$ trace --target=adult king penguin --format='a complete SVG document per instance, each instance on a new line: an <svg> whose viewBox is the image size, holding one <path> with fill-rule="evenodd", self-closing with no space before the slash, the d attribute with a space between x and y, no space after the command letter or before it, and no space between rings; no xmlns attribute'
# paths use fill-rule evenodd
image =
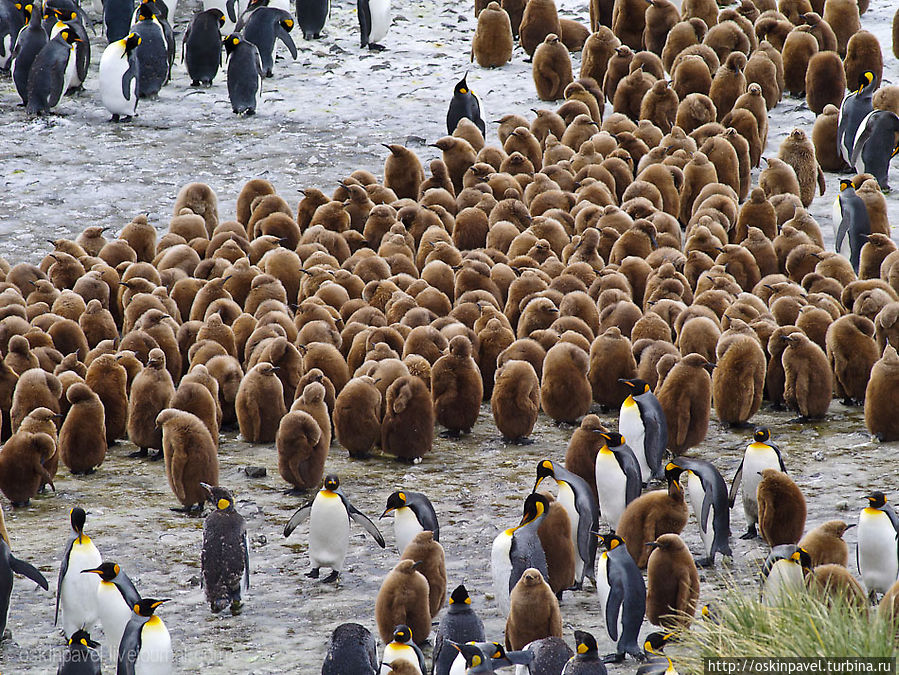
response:
<svg viewBox="0 0 899 675"><path fill-rule="evenodd" d="M742 497L744 512L748 527L747 532L739 538L746 540L759 537L757 530L758 516L757 488L761 478L761 472L766 469L774 469L786 472L779 448L770 439L770 432L767 428L761 427L754 430L753 441L747 447L741 462L734 477L729 496L729 506L733 509L737 491L742 483L743 493Z"/></svg>
<svg viewBox="0 0 899 675"><path fill-rule="evenodd" d="M598 648L595 638L590 633L579 630L575 630L576 653L568 662L562 671L561 675L606 675L607 670L598 653Z"/></svg>
<svg viewBox="0 0 899 675"><path fill-rule="evenodd" d="M254 44L244 39L237 33L233 33L224 40L225 49L228 61L227 72L227 86L231 105L234 113L248 116L255 114L256 107L262 90L262 80L264 73L259 52Z"/></svg>
<svg viewBox="0 0 899 675"><path fill-rule="evenodd" d="M273 77L275 41L280 39L288 49L293 59L297 58L298 53L290 33L294 25L294 20L288 12L272 7L260 7L251 13L243 28L243 39L257 45L265 77Z"/></svg>
<svg viewBox="0 0 899 675"><path fill-rule="evenodd" d="M664 464L663 460L668 441L667 418L658 400L651 390L647 382L639 379L618 379L632 390L621 405L619 419L619 430L636 456L640 466L643 485L651 479L662 479L664 475Z"/></svg>
<svg viewBox="0 0 899 675"><path fill-rule="evenodd" d="M845 96L841 104L838 117L837 142L839 153L848 164L852 155L857 134L862 122L873 109L872 97L877 87L877 81L873 71L866 71L859 77L858 88Z"/></svg>
<svg viewBox="0 0 899 675"><path fill-rule="evenodd" d="M91 630L98 620L98 610L97 601L99 577L81 574L85 570L97 569L101 564L102 558L98 550L91 540L84 532L86 513L81 507L71 509L70 518L72 533L69 538L62 558L58 579L55 623L58 622L60 606L62 608L64 633L68 639L78 630Z"/></svg>
<svg viewBox="0 0 899 675"><path fill-rule="evenodd" d="M604 657L604 661L617 663L622 662L628 653L637 660L642 660L643 654L638 645L637 640L644 618L646 609L646 587L642 573L628 551L622 539L613 532L606 535L597 534L606 550L600 554L597 567L597 590L609 638L617 644L617 652Z"/></svg>
<svg viewBox="0 0 899 675"><path fill-rule="evenodd" d="M46 578L32 565L13 556L5 534L5 526L0 534L0 637L5 633L14 579L14 573L23 575L37 584L45 590L49 588ZM0 524L2 524L2 513L0 513Z"/></svg>
<svg viewBox="0 0 899 675"><path fill-rule="evenodd" d="M697 566L713 566L716 552L729 557L733 555L730 546L730 515L728 491L724 479L714 466L708 461L680 456L672 460L674 464L687 472L686 484L690 507L699 525L704 552L704 556L696 561Z"/></svg>
<svg viewBox="0 0 899 675"><path fill-rule="evenodd" d="M138 101L137 89L139 78L139 66L136 50L142 39L135 33L130 33L124 38L110 43L104 51L100 61L99 72L101 100L112 116L110 121L119 122L122 118L128 122L135 115Z"/></svg>
<svg viewBox="0 0 899 675"><path fill-rule="evenodd" d="M140 602L140 595L129 578L116 562L105 562L96 568L82 571L82 574L97 574L100 580L97 591L97 606L99 619L107 642L110 654L118 654L118 649L125 629L131 617L135 605Z"/></svg>
<svg viewBox="0 0 899 675"><path fill-rule="evenodd" d="M581 589L585 575L595 582L594 571L597 543L596 538L591 534L598 527L598 509L590 487L584 479L549 460L544 460L537 463L537 475L534 489L534 493L545 478L553 478L558 488L558 500L568 514L571 524L571 535L577 555L575 561L575 589Z"/></svg>
<svg viewBox="0 0 899 675"><path fill-rule="evenodd" d="M230 604L232 614L239 614L241 609L241 586L249 589L249 545L245 520L235 509L233 496L226 488L200 483L208 494L207 498L216 508L205 519L201 563L206 596L213 613L219 612Z"/></svg>
<svg viewBox="0 0 899 675"><path fill-rule="evenodd" d="M766 560L761 573L762 579L761 597L764 603L770 605L778 604L789 600L789 594L785 598L784 593L794 593L804 589L804 576L811 568L811 560L809 554L803 549L794 544L784 544L773 547Z"/></svg>
<svg viewBox="0 0 899 675"><path fill-rule="evenodd" d="M858 274L861 250L871 233L871 226L865 202L855 193L855 185L851 180L840 180L840 191L833 207L833 222L835 230L835 250L849 259L854 271ZM848 246L843 245L848 239Z"/></svg>
<svg viewBox="0 0 899 675"><path fill-rule="evenodd" d="M67 27L60 30L41 50L34 59L28 75L26 111L31 114L41 115L48 112L59 103L62 96L68 89L75 77L77 68L75 44L79 38L73 29Z"/></svg>
<svg viewBox="0 0 899 675"><path fill-rule="evenodd" d="M184 36L182 45L187 72L191 79L191 86L210 87L219 69L221 58L222 43L221 30L226 20L221 10L216 7L208 10L195 14Z"/></svg>
<svg viewBox="0 0 899 675"><path fill-rule="evenodd" d="M357 11L360 28L360 47L367 47L372 51L381 51L386 48L379 43L387 34L390 24L390 0L357 0Z"/></svg>
<svg viewBox="0 0 899 675"><path fill-rule="evenodd" d="M143 675L144 673L156 675L169 675L172 671L173 654L170 635L161 618L155 615L156 609L169 600L143 599L134 605L132 615L125 629L119 648L117 662L117 675Z"/></svg>
<svg viewBox="0 0 899 675"><path fill-rule="evenodd" d="M317 39L321 38L321 32L330 15L330 0L296 0L296 14L297 22L306 40Z"/></svg>
<svg viewBox="0 0 899 675"><path fill-rule="evenodd" d="M884 192L890 192L888 177L890 160L899 153L899 115L889 110L875 110L868 115L859 127L849 163L860 173L869 173L873 175Z"/></svg>
<svg viewBox="0 0 899 675"><path fill-rule="evenodd" d="M19 33L13 48L11 68L12 77L17 91L23 102L26 106L28 101L27 90L28 75L32 64L39 53L49 40L48 35L41 21L41 12L31 8L27 25ZM32 5L26 5L26 9Z"/></svg>
<svg viewBox="0 0 899 675"><path fill-rule="evenodd" d="M494 539L491 555L491 568L496 599L504 615L508 615L510 607L510 593L526 569L535 568L548 578L546 559L538 533L538 528L548 509L549 505L545 497L532 492L525 500L523 515L518 526L504 530Z"/></svg>
<svg viewBox="0 0 899 675"><path fill-rule="evenodd" d="M454 92L447 114L447 133L452 135L461 119L466 118L474 122L484 136L486 133L486 126L484 121L480 98L467 86L467 72L462 80L455 85Z"/></svg>
<svg viewBox="0 0 899 675"><path fill-rule="evenodd" d="M87 631L77 631L68 641L68 648L63 654L56 675L101 675L101 657L96 649L101 644L91 639Z"/></svg>
<svg viewBox="0 0 899 675"><path fill-rule="evenodd" d="M873 599L877 593L885 593L899 576L899 517L882 492L875 491L865 497L868 501L868 506L863 509L859 517L857 552L857 565L868 594Z"/></svg>
<svg viewBox="0 0 899 675"><path fill-rule="evenodd" d="M313 566L306 576L314 579L319 578L320 567L328 567L333 571L322 581L328 583L337 581L345 559L349 543L349 519L353 520L360 525L372 536L381 548L385 548L385 542L380 532L373 522L357 509L339 489L339 477L334 474L330 474L325 478L323 487L312 501L304 505L293 514L284 529L284 534L287 538L298 525L306 519L310 519L308 552Z"/></svg>
<svg viewBox="0 0 899 675"><path fill-rule="evenodd" d="M604 441L596 457L595 474L600 513L603 519L613 530L617 528L619 521L627 506L641 494L641 474L638 461L634 453L620 434L612 432L596 431Z"/></svg>
<svg viewBox="0 0 899 675"><path fill-rule="evenodd" d="M138 9L138 17L132 28L132 32L136 33L141 38L136 51L139 64L137 93L140 98L156 98L163 85L168 81L169 75L168 44L165 37L163 26L154 13L150 3L142 3Z"/></svg>
<svg viewBox="0 0 899 675"><path fill-rule="evenodd" d="M402 624L395 627L392 641L386 645L382 656L381 675L387 675L390 671L389 664L399 661L406 661L415 666L422 675L427 672L422 651L414 641L411 629L407 626Z"/></svg>
<svg viewBox="0 0 899 675"><path fill-rule="evenodd" d="M402 491L395 491L387 500L386 507L379 520L392 513L394 518L394 532L398 551L401 555L406 547L418 533L427 530L432 531L434 541L439 541L439 525L436 513L430 500L422 493Z"/></svg>

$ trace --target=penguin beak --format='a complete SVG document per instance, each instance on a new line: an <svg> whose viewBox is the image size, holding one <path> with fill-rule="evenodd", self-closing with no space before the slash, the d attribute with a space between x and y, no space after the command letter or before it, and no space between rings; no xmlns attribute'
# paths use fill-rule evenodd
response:
<svg viewBox="0 0 899 675"><path fill-rule="evenodd" d="M391 507L392 508L388 508L379 516L379 520L382 519L395 510Z"/></svg>
<svg viewBox="0 0 899 675"><path fill-rule="evenodd" d="M716 363L706 362L707 363L703 364L703 368L707 370L710 374L716 367Z"/></svg>
<svg viewBox="0 0 899 675"><path fill-rule="evenodd" d="M844 531L857 526L857 523L853 523L848 525L847 525Z"/></svg>
<svg viewBox="0 0 899 675"><path fill-rule="evenodd" d="M99 569L85 569L87 570L82 570L81 573L94 573L99 575L103 572Z"/></svg>
<svg viewBox="0 0 899 675"><path fill-rule="evenodd" d="M659 544L657 542L653 541L651 542L647 542L646 545L649 548L654 549L659 548Z"/></svg>

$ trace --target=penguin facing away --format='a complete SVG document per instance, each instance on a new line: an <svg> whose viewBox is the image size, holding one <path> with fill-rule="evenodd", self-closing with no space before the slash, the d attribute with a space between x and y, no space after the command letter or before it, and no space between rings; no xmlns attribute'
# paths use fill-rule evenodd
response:
<svg viewBox="0 0 899 675"><path fill-rule="evenodd" d="M222 44L221 29L225 24L226 18L220 9L214 8L195 14L182 40L182 60L186 65L187 71L191 79L191 86L200 86L209 87L218 72L220 64Z"/></svg>
<svg viewBox="0 0 899 675"><path fill-rule="evenodd" d="M837 131L837 143L839 152L843 159L848 163L852 155L857 133L862 122L873 109L873 95L878 86L876 78L872 71L865 71L859 79L858 88L845 96L840 106Z"/></svg>
<svg viewBox="0 0 899 675"><path fill-rule="evenodd" d="M100 578L80 573L84 570L98 568L102 562L101 555L92 541L84 532L86 513L82 508L76 507L71 510L70 517L72 531L63 554L58 577L55 624L58 622L60 606L63 614L63 628L67 637L71 637L77 630L91 630L98 619L97 612L97 594Z"/></svg>
<svg viewBox="0 0 899 675"><path fill-rule="evenodd" d="M855 186L852 180L840 180L840 191L833 208L833 222L835 229L835 250L842 255L848 257L855 272L858 273L860 261L861 250L871 233L870 219L865 204L855 191ZM843 246L848 239L848 247Z"/></svg>
<svg viewBox="0 0 899 675"><path fill-rule="evenodd" d="M447 133L452 135L461 119L466 118L474 122L483 135L486 135L486 126L484 121L480 99L467 85L467 72L462 80L456 83L447 114Z"/></svg>
<svg viewBox="0 0 899 675"><path fill-rule="evenodd" d="M241 585L249 589L249 546L245 520L235 509L233 496L228 489L200 483L208 494L207 499L217 507L207 517L204 523L203 544L201 562L205 592L213 613L219 612L230 604L232 614L239 614L241 609Z"/></svg>
<svg viewBox="0 0 899 675"><path fill-rule="evenodd" d="M386 48L379 43L387 34L390 24L390 0L357 0L357 11L360 28L360 45L363 49L366 45L370 51L381 51Z"/></svg>
<svg viewBox="0 0 899 675"><path fill-rule="evenodd" d="M485 641L484 624L471 607L471 599L465 585L461 584L454 589L450 596L447 610L440 622L434 642L433 660L434 664L433 675L449 675L451 666L458 655L457 649L454 645L472 641L481 642Z"/></svg>
<svg viewBox="0 0 899 675"><path fill-rule="evenodd" d="M359 675L375 675L378 671L378 660L375 639L369 630L357 623L344 623L335 628L329 640L326 656L321 671L322 675L342 675L346 673L359 673Z"/></svg>
<svg viewBox="0 0 899 675"><path fill-rule="evenodd" d="M110 121L117 122L122 118L128 122L135 115L138 101L137 89L139 78L139 65L136 50L142 39L135 33L130 33L124 38L110 43L104 51L100 61L99 72L101 100L112 116Z"/></svg>
<svg viewBox="0 0 899 675"><path fill-rule="evenodd" d="M595 638L587 631L575 630L576 653L565 666L561 675L605 675L607 670L598 652L598 648Z"/></svg>
<svg viewBox="0 0 899 675"><path fill-rule="evenodd" d="M406 547L419 532L429 530L433 533L433 540L439 542L439 525L436 513L429 499L422 493L403 491L395 491L387 500L386 507L379 520L392 513L394 517L394 531L398 550L401 554Z"/></svg>
<svg viewBox="0 0 899 675"><path fill-rule="evenodd" d="M227 86L233 113L250 116L254 114L257 106L257 99L261 96L262 88L262 80L264 73L259 52L256 46L252 43L243 39L239 33L233 33L224 40L224 45L228 60L227 73Z"/></svg>
<svg viewBox="0 0 899 675"><path fill-rule="evenodd" d="M139 64L137 93L140 98L156 98L162 87L168 81L169 75L168 45L162 25L154 13L149 3L143 3L138 9L138 19L132 26L132 32L136 33L141 39L136 50Z"/></svg>
<svg viewBox="0 0 899 675"><path fill-rule="evenodd" d="M302 32L304 39L309 40L321 38L321 32L330 15L331 5L330 0L296 0L296 14L297 22Z"/></svg>
<svg viewBox="0 0 899 675"><path fill-rule="evenodd" d="M142 599L134 606L132 616L125 629L119 648L117 663L117 675L134 675L145 672L167 673L171 672L173 656L170 635L161 618L155 615L156 609L169 600L163 599Z"/></svg>

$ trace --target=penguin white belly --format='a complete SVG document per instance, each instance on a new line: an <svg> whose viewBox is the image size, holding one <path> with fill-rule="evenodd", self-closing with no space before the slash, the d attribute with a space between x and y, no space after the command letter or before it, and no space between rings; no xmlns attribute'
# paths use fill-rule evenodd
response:
<svg viewBox="0 0 899 675"><path fill-rule="evenodd" d="M762 476L758 474L765 469L771 469L780 470L780 463L776 452L770 447L754 443L747 450L744 458L742 476L742 496L745 516L748 525L755 525L758 520L757 488Z"/></svg>
<svg viewBox="0 0 899 675"><path fill-rule="evenodd" d="M398 550L401 555L405 549L415 536L423 530L414 513L409 507L400 507L394 513L394 531Z"/></svg>
<svg viewBox="0 0 899 675"><path fill-rule="evenodd" d="M799 564L791 560L778 560L773 565L765 582L763 593L763 602L768 605L779 604L782 600L781 596L785 592L797 592L804 587L802 570Z"/></svg>
<svg viewBox="0 0 899 675"><path fill-rule="evenodd" d="M170 675L173 671L172 663L173 657L170 635L162 620L154 616L142 627L141 640L141 646L135 664L135 675Z"/></svg>
<svg viewBox="0 0 899 675"><path fill-rule="evenodd" d="M842 212L839 195L838 195L834 202L832 211L834 240L836 244L838 232L842 221ZM850 248L848 241L848 236L846 236L841 243L840 248L835 251L846 257L849 257Z"/></svg>
<svg viewBox="0 0 899 675"><path fill-rule="evenodd" d="M167 19L170 25L174 26L175 20L175 14L178 2L178 0L162 0L163 4L167 7L168 12Z"/></svg>
<svg viewBox="0 0 899 675"><path fill-rule="evenodd" d="M5 69L9 67L12 56L11 54L13 45L13 40L12 35L9 34L3 37L3 44L5 56L0 61L0 68Z"/></svg>
<svg viewBox="0 0 899 675"><path fill-rule="evenodd" d="M608 578L608 556L607 552L602 552L598 558L596 572L596 584L597 592L600 602L600 614L605 617L606 607L611 588ZM621 636L621 613L619 613L618 626L618 635Z"/></svg>
<svg viewBox="0 0 899 675"><path fill-rule="evenodd" d="M70 551L67 571L62 581L60 603L63 614L63 626L66 636L70 637L73 633L83 628L89 632L98 621L97 600L99 577L95 574L81 574L83 570L94 569L102 565L102 556L87 536L82 536L82 543L74 542Z"/></svg>
<svg viewBox="0 0 899 675"><path fill-rule="evenodd" d="M137 78L132 79L129 88L130 95L128 100L123 97L122 80L129 67L127 59L121 57L123 50L117 45L111 45L104 52L101 58L100 65L99 88L103 104L111 114L130 116L134 115L137 102L136 90Z"/></svg>
<svg viewBox="0 0 899 675"><path fill-rule="evenodd" d="M64 73L62 93L63 94L71 87L80 84L77 74L77 64L76 51L74 46L72 46L69 52L69 56Z"/></svg>
<svg viewBox="0 0 899 675"><path fill-rule="evenodd" d="M388 675L393 670L385 664L403 661L410 663L418 674L424 675L421 671L416 651L410 646L405 644L392 642L386 646L382 657L380 675Z"/></svg>
<svg viewBox="0 0 899 675"><path fill-rule="evenodd" d="M636 456L641 470L641 481L645 482L649 480L651 472L645 453L645 428L639 410L639 406L629 395L620 408L619 425L619 432L623 437Z"/></svg>
<svg viewBox="0 0 899 675"><path fill-rule="evenodd" d="M268 6L273 8L280 9L290 12L291 8L289 0L270 0Z"/></svg>
<svg viewBox="0 0 899 675"><path fill-rule="evenodd" d="M97 593L97 601L98 615L109 649L109 654L118 654L118 649L126 626L132 616L132 608L128 606L119 590L112 582L100 582Z"/></svg>
<svg viewBox="0 0 899 675"><path fill-rule="evenodd" d="M601 517L613 530L617 528L619 520L626 507L626 490L627 478L618 463L614 453L608 450L601 450L597 455L595 467L596 483Z"/></svg>
<svg viewBox="0 0 899 675"><path fill-rule="evenodd" d="M465 675L466 668L465 665L465 660L461 654L457 654L454 660L451 665L448 675Z"/></svg>
<svg viewBox="0 0 899 675"><path fill-rule="evenodd" d="M387 35L390 23L390 0L369 0L369 4L371 17L371 27L369 37L369 43L377 43Z"/></svg>
<svg viewBox="0 0 899 675"><path fill-rule="evenodd" d="M510 557L512 538L512 530L504 530L494 540L491 555L491 568L496 599L503 616L507 616L510 610L510 598L509 581L512 570L512 566Z"/></svg>
<svg viewBox="0 0 899 675"><path fill-rule="evenodd" d="M865 130L870 117L874 114L875 110L873 110L863 118L856 131L853 141L853 148L852 153L855 154L855 150L861 137ZM856 168L860 173L864 173L864 161L859 152L858 160L854 168ZM849 163L851 164L851 158Z"/></svg>
<svg viewBox="0 0 899 675"><path fill-rule="evenodd" d="M899 559L897 559L897 535L887 515L879 509L865 508L859 517L858 534L858 564L862 580L867 590L885 593L896 580L899 575Z"/></svg>
<svg viewBox="0 0 899 675"><path fill-rule="evenodd" d="M558 482L558 501L565 509L570 519L571 529L570 531L575 553L575 580L580 582L582 575L584 563L581 557L578 542L578 529L580 517L576 507L574 492L568 484L564 482Z"/></svg>
<svg viewBox="0 0 899 675"><path fill-rule="evenodd" d="M705 493L700 478L689 470L686 484L690 507L699 526L704 549L707 555L710 553L714 537L710 522L701 522L702 512L702 508L705 497ZM711 509L708 514L711 516Z"/></svg>
<svg viewBox="0 0 899 675"><path fill-rule="evenodd" d="M328 495L321 491L314 499L310 515L309 555L314 567L327 567L333 570L342 571L349 541L349 518L341 497L335 493Z"/></svg>

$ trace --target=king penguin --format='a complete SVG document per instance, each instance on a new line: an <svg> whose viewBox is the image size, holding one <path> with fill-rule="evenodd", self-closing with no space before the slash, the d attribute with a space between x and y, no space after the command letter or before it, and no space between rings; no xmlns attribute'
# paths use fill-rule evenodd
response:
<svg viewBox="0 0 899 675"><path fill-rule="evenodd" d="M169 600L143 599L134 605L132 615L125 629L119 648L117 662L117 675L134 675L145 673L166 674L172 672L173 655L170 635L161 618L155 615L155 609Z"/></svg>
<svg viewBox="0 0 899 675"><path fill-rule="evenodd" d="M338 626L333 632L330 638L325 659L321 671L321 675L343 675L347 673L356 673L360 675L375 675L378 671L378 661L374 636L368 629L358 623L345 623Z"/></svg>
<svg viewBox="0 0 899 675"><path fill-rule="evenodd" d="M484 625L471 606L471 599L467 590L464 585L460 584L454 590L449 598L447 610L440 622L434 643L432 675L450 675L450 669L458 655L458 651L451 643L461 644L468 642L483 642L485 638Z"/></svg>
<svg viewBox="0 0 899 675"><path fill-rule="evenodd" d="M890 160L899 153L899 115L889 110L875 110L868 115L859 127L849 163L860 173L869 173L873 175L884 192L890 192L888 177Z"/></svg>
<svg viewBox="0 0 899 675"><path fill-rule="evenodd" d="M122 118L128 122L135 115L138 101L137 89L139 77L139 66L136 50L142 39L135 33L130 33L124 38L110 43L104 51L100 61L99 72L101 100L112 116L110 121L117 122Z"/></svg>
<svg viewBox="0 0 899 675"><path fill-rule="evenodd" d="M674 636L674 632L652 632L644 638L644 651L646 660L638 666L636 675L662 675L666 673L669 675L676 675L677 671L673 669L672 661L664 655L663 650L667 642Z"/></svg>
<svg viewBox="0 0 899 675"><path fill-rule="evenodd" d="M390 0L357 0L357 11L360 30L360 45L363 49L366 45L370 51L381 51L385 47L379 43L387 34L390 24Z"/></svg>
<svg viewBox="0 0 899 675"><path fill-rule="evenodd" d="M220 9L214 8L195 14L183 38L183 57L192 86L210 87L219 69L221 58L222 43L221 30L225 23L225 17Z"/></svg>
<svg viewBox="0 0 899 675"><path fill-rule="evenodd" d="M50 39L42 24L40 11L35 11L31 5L26 5L25 9L30 13L28 23L19 33L13 48L11 71L13 80L17 91L24 104L27 105L27 84L30 68L38 54Z"/></svg>
<svg viewBox="0 0 899 675"><path fill-rule="evenodd" d="M478 127L482 134L486 136L486 128L480 98L467 86L467 72L462 80L456 83L447 114L447 133L452 135L461 119L468 118Z"/></svg>
<svg viewBox="0 0 899 675"><path fill-rule="evenodd" d="M106 0L103 3L103 20L107 42L112 43L126 36L130 31L134 9L134 0Z"/></svg>
<svg viewBox="0 0 899 675"><path fill-rule="evenodd" d="M216 507L205 519L201 565L206 596L213 613L219 612L229 605L233 615L239 614L241 609L241 587L249 589L249 545L245 519L236 510L231 492L225 488L201 483L208 495L207 499Z"/></svg>
<svg viewBox="0 0 899 675"><path fill-rule="evenodd" d="M729 557L733 556L730 545L730 515L728 490L724 479L715 467L708 461L680 456L671 461L687 472L687 489L690 507L699 525L705 555L696 561L697 566L713 566L716 552Z"/></svg>
<svg viewBox="0 0 899 675"><path fill-rule="evenodd" d="M858 274L861 250L871 233L870 219L864 201L855 193L855 185L851 180L840 180L840 191L833 207L833 223L835 231L835 250L842 255L849 258L854 271ZM848 246L843 245L848 239Z"/></svg>
<svg viewBox="0 0 899 675"><path fill-rule="evenodd" d="M25 25L25 17L20 9L12 2L4 2L0 4L0 70L9 71L12 55L12 50L19 33Z"/></svg>
<svg viewBox="0 0 899 675"><path fill-rule="evenodd" d="M349 544L349 519L353 520L360 525L372 536L381 548L385 548L385 542L380 532L373 522L355 507L343 493L339 491L339 477L334 474L330 474L325 478L323 487L312 501L304 505L293 514L284 529L284 536L288 537L301 522L309 517L309 543L308 548L312 569L305 575L310 578L317 579L321 567L328 567L333 571L322 581L328 583L337 581L342 570Z"/></svg>
<svg viewBox="0 0 899 675"><path fill-rule="evenodd" d="M138 9L138 19L132 26L132 32L136 33L141 39L136 50L139 64L137 93L139 98L156 98L163 85L168 81L169 66L168 53L168 46L161 23L153 12L150 3L143 3Z"/></svg>
<svg viewBox="0 0 899 675"><path fill-rule="evenodd" d="M591 533L598 527L598 509L590 487L584 479L550 460L544 460L537 463L537 475L534 489L534 493L545 478L553 478L558 488L558 500L568 514L571 525L571 535L577 556L575 560L575 589L581 589L585 575L595 582L594 571L597 543L596 539Z"/></svg>
<svg viewBox="0 0 899 675"><path fill-rule="evenodd" d="M97 606L99 619L108 644L110 654L118 654L118 648L125 629L131 617L134 606L140 602L140 595L129 578L116 562L105 562L96 568L82 571L82 575L92 573L98 575L100 580L97 592Z"/></svg>
<svg viewBox="0 0 899 675"><path fill-rule="evenodd" d="M90 633L84 631L77 631L68 641L68 649L64 651L56 675L101 675L101 658L96 649L101 644L91 639Z"/></svg>
<svg viewBox="0 0 899 675"><path fill-rule="evenodd" d="M418 533L427 530L432 531L434 541L439 541L439 525L436 513L430 500L422 493L402 491L396 491L389 496L386 507L379 520L392 513L394 517L394 532L398 551L401 555L406 547Z"/></svg>
<svg viewBox="0 0 899 675"><path fill-rule="evenodd" d="M857 565L868 595L873 599L877 593L886 593L899 576L899 517L882 492L875 491L865 497L868 501L868 506L863 509L859 517L857 551Z"/></svg>
<svg viewBox="0 0 899 675"><path fill-rule="evenodd" d="M31 580L45 590L49 588L46 578L32 565L13 556L6 537L4 528L0 536L0 637L5 633L14 579L14 574L20 574ZM2 513L0 513L0 523L2 523Z"/></svg>
<svg viewBox="0 0 899 675"><path fill-rule="evenodd" d="M70 94L76 91L83 91L83 84L87 76L91 60L90 39L84 26L80 20L77 12L73 10L68 13L68 18L61 18L56 22L48 33L51 41L62 29L67 29L75 33L76 38L73 45L75 52L75 69L64 93ZM66 16L66 11L54 10L57 15Z"/></svg>
<svg viewBox="0 0 899 675"><path fill-rule="evenodd" d="M561 675L606 675L607 670L599 655L596 641L592 634L579 630L575 630L576 653L568 662L562 671Z"/></svg>
<svg viewBox="0 0 899 675"><path fill-rule="evenodd" d="M760 426L754 431L753 442L748 445L733 480L729 496L729 506L733 509L737 491L742 483L743 493L742 497L744 512L748 527L747 532L739 538L745 540L759 537L757 530L758 516L757 488L761 478L760 473L766 469L774 469L787 472L778 446L771 442L769 429Z"/></svg>
<svg viewBox="0 0 899 675"><path fill-rule="evenodd" d="M641 494L641 474L639 464L635 454L620 434L596 430L604 442L596 456L595 474L600 513L602 518L613 530L617 528L619 521L627 506Z"/></svg>
<svg viewBox="0 0 899 675"><path fill-rule="evenodd" d="M244 39L256 45L259 51L262 66L265 77L273 77L275 41L280 39L288 49L293 59L297 58L298 52L290 33L294 25L294 20L288 12L272 7L259 7L249 16L243 29Z"/></svg>
<svg viewBox="0 0 899 675"><path fill-rule="evenodd" d="M63 554L58 577L55 624L58 622L60 606L63 614L63 628L67 638L71 637L77 630L91 630L98 621L98 610L97 601L99 578L92 575L83 575L81 571L96 569L102 564L102 557L95 545L84 532L86 513L82 508L76 507L71 510L70 519L72 531Z"/></svg>
<svg viewBox="0 0 899 675"><path fill-rule="evenodd" d="M853 148L858 130L862 122L873 109L872 101L874 92L877 88L877 81L873 71L866 71L859 77L858 88L845 96L841 104L838 117L837 144L841 156L848 164L853 152Z"/></svg>
<svg viewBox="0 0 899 675"><path fill-rule="evenodd" d="M504 530L494 539L491 555L491 568L496 598L504 616L508 615L510 608L510 593L526 569L533 568L538 569L544 577L548 577L546 559L538 533L538 528L548 509L548 502L544 496L532 492L525 500L523 515L518 526Z"/></svg>
<svg viewBox="0 0 899 675"><path fill-rule="evenodd" d="M809 554L803 549L794 544L784 544L773 547L766 559L761 573L762 581L761 596L764 604L773 605L789 601L789 594L798 592L805 588L804 581L805 574L811 569L811 560Z"/></svg>
<svg viewBox="0 0 899 675"><path fill-rule="evenodd" d="M658 400L645 381L638 379L619 379L618 381L631 388L631 392L624 401L620 409L619 429L636 456L640 466L643 485L652 479L661 480L664 476L663 461L668 441L667 418Z"/></svg>
<svg viewBox="0 0 899 675"><path fill-rule="evenodd" d="M411 629L407 626L402 624L395 627L392 641L385 646L381 661L382 665L380 671L382 675L387 675L390 671L389 664L399 661L406 661L418 668L419 672L423 675L427 672L422 651L414 641Z"/></svg>
<svg viewBox="0 0 899 675"><path fill-rule="evenodd" d="M309 40L321 38L321 32L330 15L330 0L297 0L296 5L296 14L297 22L302 32L304 39Z"/></svg>
<svg viewBox="0 0 899 675"><path fill-rule="evenodd" d="M224 44L228 60L227 73L227 85L230 102L234 113L248 116L254 114L257 106L257 99L261 96L262 88L262 79L264 74L258 49L254 44L242 38L239 33L233 33L225 39Z"/></svg>
<svg viewBox="0 0 899 675"><path fill-rule="evenodd" d="M644 618L646 609L646 585L640 570L628 551L622 539L613 532L606 535L597 534L606 550L600 554L597 567L597 590L609 638L618 645L616 653L608 655L604 658L605 662L621 663L628 653L637 660L642 660L643 654L638 645L637 640Z"/></svg>
<svg viewBox="0 0 899 675"><path fill-rule="evenodd" d="M48 112L57 105L75 77L77 67L75 43L78 38L76 32L66 26L44 45L33 61L28 75L26 111L31 114L41 115Z"/></svg>

